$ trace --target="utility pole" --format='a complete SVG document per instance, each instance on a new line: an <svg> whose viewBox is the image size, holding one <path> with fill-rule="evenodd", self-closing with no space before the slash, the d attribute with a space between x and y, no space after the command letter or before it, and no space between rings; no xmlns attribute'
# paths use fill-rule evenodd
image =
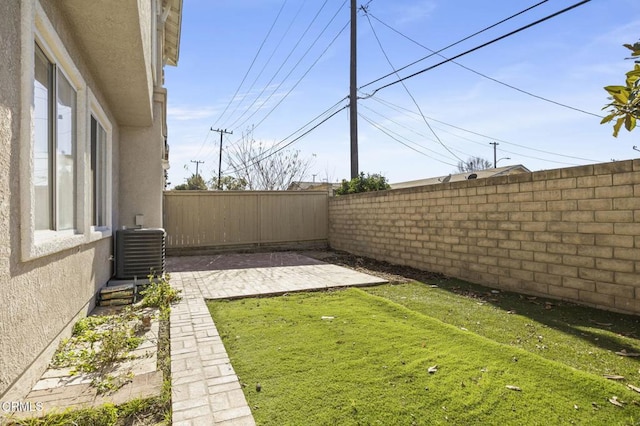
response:
<svg viewBox="0 0 640 426"><path fill-rule="evenodd" d="M356 24L357 20L357 13L356 0L351 0L351 19L350 74L350 142L351 164L351 179L355 178L359 175L358 156L358 136L357 93L357 28Z"/></svg>
<svg viewBox="0 0 640 426"><path fill-rule="evenodd" d="M497 145L499 145L499 143L495 142L491 142L490 145L493 145L494 161L494 168L497 168Z"/></svg>
<svg viewBox="0 0 640 426"><path fill-rule="evenodd" d="M220 133L220 146L219 153L218 182L218 190L222 190L221 179L221 169L222 157L223 135L226 134L233 134L233 131L229 131L220 129L213 130L215 129L212 128L209 130Z"/></svg>
<svg viewBox="0 0 640 426"><path fill-rule="evenodd" d="M196 164L196 176L199 176L198 169L199 164L203 164L205 162L203 161L191 160L191 162Z"/></svg>

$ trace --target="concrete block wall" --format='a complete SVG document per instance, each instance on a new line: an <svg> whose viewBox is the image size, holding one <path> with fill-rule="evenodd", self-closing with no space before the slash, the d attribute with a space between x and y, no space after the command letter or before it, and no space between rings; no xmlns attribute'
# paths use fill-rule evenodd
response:
<svg viewBox="0 0 640 426"><path fill-rule="evenodd" d="M616 311L640 314L640 159L499 177L336 197L329 202L329 243L332 248L376 259L440 273L501 289L567 300Z"/></svg>

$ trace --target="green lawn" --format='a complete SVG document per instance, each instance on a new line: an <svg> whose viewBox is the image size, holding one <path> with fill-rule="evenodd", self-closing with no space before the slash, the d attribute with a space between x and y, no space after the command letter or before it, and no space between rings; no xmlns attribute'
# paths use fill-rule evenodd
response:
<svg viewBox="0 0 640 426"><path fill-rule="evenodd" d="M373 287L366 289L369 293L386 298L417 312L425 314L444 322L510 346L521 348L551 360L559 361L569 366L598 375L619 375L626 378L628 382L640 387L640 358L619 356L614 352L640 353L640 317L620 314L553 300L525 296L513 293L496 292L481 286L454 279L430 280L428 284L414 283Z"/></svg>
<svg viewBox="0 0 640 426"><path fill-rule="evenodd" d="M482 424L557 424L640 425L640 394L630 391L624 383L607 380L600 376L600 372L617 370L616 365L624 360L624 370L635 375L635 385L639 382L638 362L611 354L612 361L591 368L585 358L572 367L563 361L572 350L570 344L560 357L546 356L553 350L531 349L533 336L549 347L550 329L572 341L590 341L530 318L524 324L505 327L497 316L493 322L478 313L520 318L518 313L510 313L487 302L423 284L409 284L317 293L305 293L269 298L210 302L209 306L258 424L263 425L340 425L379 424L383 425ZM514 342L509 334L534 327L535 331ZM624 402L624 408L614 406L615 399ZM596 350L606 350L597 345L589 344Z"/></svg>

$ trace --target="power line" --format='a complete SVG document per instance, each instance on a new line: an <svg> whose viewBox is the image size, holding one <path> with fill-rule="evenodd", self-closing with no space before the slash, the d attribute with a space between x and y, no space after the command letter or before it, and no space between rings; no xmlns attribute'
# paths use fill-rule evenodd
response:
<svg viewBox="0 0 640 426"><path fill-rule="evenodd" d="M338 15L348 0L345 0L326 26L322 30L304 54L293 67L280 83L262 103L258 107L254 112L241 123L236 126L236 124L244 114L234 121L231 125L232 127L237 128L242 126L261 110L264 105L277 93L280 88L291 75L315 45ZM311 70L325 54L346 28L349 24L347 23L333 39L320 55L311 65L294 85L266 115L256 126L256 127L264 121L289 95L307 75Z"/></svg>
<svg viewBox="0 0 640 426"><path fill-rule="evenodd" d="M330 115L308 130L296 138L286 144L264 156L258 159L254 159L252 163L244 167L233 170L236 172L246 170L251 167L258 164L262 161L276 154L286 148L290 146L310 133L326 122L333 117L348 107L348 105L346 105L341 108ZM309 125L311 123L307 123L303 128ZM282 141L277 144L283 143Z"/></svg>
<svg viewBox="0 0 640 426"><path fill-rule="evenodd" d="M270 28L262 42L252 61L241 82L237 88L234 94L230 99L224 110L212 127L222 118L227 111L229 107L239 92L240 88L241 88L253 67L266 42L274 28L288 0L284 0L280 9Z"/></svg>
<svg viewBox="0 0 640 426"><path fill-rule="evenodd" d="M373 127L380 131L395 141L412 150L426 157L440 162L444 164L450 165L455 167L457 165L443 161L430 156L427 154L403 142L399 139L390 133L396 133L391 131L376 123L372 120L362 114L358 115L367 122Z"/></svg>
<svg viewBox="0 0 640 426"><path fill-rule="evenodd" d="M501 81L464 65L456 61L451 60L452 63L468 71L487 79L522 93L547 102L586 114L600 118L603 116L593 113L543 97ZM382 21L374 15L370 14L372 18L379 22L381 24L403 37L417 45L433 53L427 57L436 55L444 59L450 59L416 41Z"/></svg>
<svg viewBox="0 0 640 426"><path fill-rule="evenodd" d="M519 12L501 20L472 34L461 39L442 48L435 52L409 64L397 70L398 72L403 70L414 65L435 55L474 37L495 27L535 8L545 3L550 0L544 0L527 8ZM395 74L392 72L374 80L360 87L359 89L366 87Z"/></svg>
<svg viewBox="0 0 640 426"><path fill-rule="evenodd" d="M524 30L532 27L560 15L574 9L591 1L592 0L582 0L582 1L559 11L526 25L508 33L475 47L436 64L428 67L409 75L375 89L369 96L376 94L379 91L409 79L438 67L468 54L488 46L496 42L514 35Z"/></svg>
<svg viewBox="0 0 640 426"><path fill-rule="evenodd" d="M431 117L426 117L431 120L455 129L491 140L496 141L515 146L525 149L551 155L577 160L585 161L594 163L598 163L599 160L590 159L562 154L552 152L534 148L501 139L457 126ZM371 99L388 107L394 109L399 112L404 111L410 114L417 115L414 111L400 106L376 96L371 98ZM530 158L541 159L537 157L529 156L525 154L517 153L510 151L503 150L503 151ZM483 143L471 140L458 135L461 138L480 145L484 145ZM542 160L562 164L578 165L571 163L562 163L551 160L540 159Z"/></svg>
<svg viewBox="0 0 640 426"><path fill-rule="evenodd" d="M304 6L307 0L303 0L299 8L294 16L291 20L289 25L282 35L280 39L277 43L275 47L272 51L269 57L249 87L240 101L236 105L233 111L231 112L230 117L232 117L239 108L244 101L251 92L253 88L268 66L273 58L276 52L291 29L293 25L296 21ZM262 92L257 96L260 97ZM271 83L267 83L266 87L267 86Z"/></svg>
<svg viewBox="0 0 640 426"><path fill-rule="evenodd" d="M275 79L287 63L300 44L320 15L320 14L329 0L325 0L322 4L309 24L297 41L287 56L282 62L269 81L264 86L260 92L253 101L237 119L231 124L233 125L245 115L256 103ZM233 116L240 106L240 103L237 104L230 116L233 117ZM311 50L315 42L314 42L307 51ZM295 69L298 64L296 64L293 69ZM244 101L245 97L241 100Z"/></svg>
<svg viewBox="0 0 640 426"><path fill-rule="evenodd" d="M238 94L240 89L244 83L255 63L264 46L276 24L288 0L284 0L284 1L270 28L262 42L252 61L243 78L241 82L237 87L235 92L216 121L211 127L219 122L227 111L230 106ZM207 130L205 137L198 151L198 155L201 153L208 139L210 134L210 130Z"/></svg>
<svg viewBox="0 0 640 426"><path fill-rule="evenodd" d="M420 137L430 141L438 142L434 140L410 127L404 125L371 108L370 108L363 104L362 107L367 110L387 121L412 133ZM403 138L407 141L413 144L434 154L445 158L449 160L451 159L443 154L431 149L412 141L396 132L386 128L389 132Z"/></svg>
<svg viewBox="0 0 640 426"><path fill-rule="evenodd" d="M308 74L315 66L331 47L348 26L350 22L347 22L329 44L318 57L310 66L305 72L289 90L274 106L254 127L255 128L262 124L282 103L303 80ZM282 84L282 82L271 95L248 117L241 123L234 128L240 127L245 124L248 120L256 114L273 95Z"/></svg>
<svg viewBox="0 0 640 426"><path fill-rule="evenodd" d="M348 97L345 97L338 101L321 113L302 126L280 141L272 146L271 149L257 156L253 159L256 162L262 161L262 159L266 158L271 155L273 151L277 149L290 138L302 131L309 126L314 122L330 112L337 107L340 103L344 101ZM228 170L224 171L228 173ZM237 142L241 140L240 138ZM244 170L243 168L239 170Z"/></svg>
<svg viewBox="0 0 640 426"><path fill-rule="evenodd" d="M430 152L447 160L452 160L451 158L446 156L446 155L429 148L416 142L411 140L405 136L386 127L379 123L375 125L387 130L388 132L393 134L420 148ZM433 140L417 131L401 124L379 112L364 105L361 106L371 112L379 116L385 120L389 122L427 140L431 141Z"/></svg>
<svg viewBox="0 0 640 426"><path fill-rule="evenodd" d="M443 146L447 151L460 161L464 161L454 153L445 145L431 126L421 109L415 98L409 90L407 86L404 82L401 82L403 87L413 102L422 118L424 122L435 137L439 144ZM382 44L372 24L366 9L364 9L367 20L377 42L383 54L389 65L398 77L400 78L398 73L395 69L382 45Z"/></svg>

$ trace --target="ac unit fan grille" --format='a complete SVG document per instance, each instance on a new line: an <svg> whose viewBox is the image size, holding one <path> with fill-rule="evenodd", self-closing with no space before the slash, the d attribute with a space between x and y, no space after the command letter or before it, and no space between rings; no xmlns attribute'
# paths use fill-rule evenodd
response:
<svg viewBox="0 0 640 426"><path fill-rule="evenodd" d="M143 279L151 274L156 275L162 275L165 271L165 232L161 229L137 229L133 230L121 230L116 232L116 277L119 279L131 279L136 278Z"/></svg>

